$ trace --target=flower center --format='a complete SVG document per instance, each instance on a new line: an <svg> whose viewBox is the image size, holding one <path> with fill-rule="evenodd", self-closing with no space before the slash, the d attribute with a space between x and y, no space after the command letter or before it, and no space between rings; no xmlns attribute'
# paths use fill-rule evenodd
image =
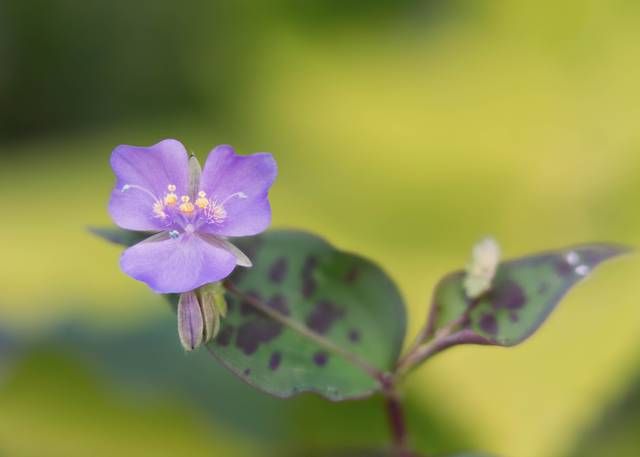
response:
<svg viewBox="0 0 640 457"><path fill-rule="evenodd" d="M139 191L146 194L151 198L150 211L153 217L160 220L167 228L176 227L181 229L186 233L194 233L201 226L205 224L223 224L228 216L225 206L230 199L237 198L244 199L248 197L242 192L236 192L221 200L209 198L204 190L198 191L196 200L192 202L189 195L178 196L176 184L169 184L164 195L158 196L144 187L132 184L126 184L121 187L121 192ZM177 238L180 233L173 229L170 233L172 238Z"/></svg>

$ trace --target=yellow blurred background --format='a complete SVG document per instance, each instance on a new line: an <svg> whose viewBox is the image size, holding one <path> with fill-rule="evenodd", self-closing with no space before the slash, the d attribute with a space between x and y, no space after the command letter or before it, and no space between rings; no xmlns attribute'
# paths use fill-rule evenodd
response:
<svg viewBox="0 0 640 457"><path fill-rule="evenodd" d="M627 0L506 1L292 1L196 2L182 6L165 1L90 5L71 0L53 2L9 0L0 6L0 190L3 199L0 277L0 324L32 336L68 317L88 319L100 328L111 329L171 313L161 300L117 269L120 249L89 236L85 226L111 224L105 207L114 181L107 158L116 144L150 145L166 137L177 137L202 158L216 144L228 143L245 153L269 150L279 162L280 174L271 195L275 227L301 227L320 234L342 249L361 253L380 263L400 285L409 306L411 337L427 314L430 291L441 275L464 264L471 245L484 234L497 236L507 257L589 241L613 241L640 246L640 90L640 4ZM537 335L514 349L470 347L452 349L418 371L408 385L412 400L423 410L435 409L470 435L475 447L507 457L561 457L569 454L582 434L631 381L640 368L640 260L630 257L605 266L570 294ZM108 385L65 361L35 356L0 384L0 456L151 455L256 455L261 451L222 422L207 426L177 399L157 400L142 406L108 392ZM411 422L411 433L420 434L422 424ZM329 403L317 402L316 408L337 408Z"/></svg>

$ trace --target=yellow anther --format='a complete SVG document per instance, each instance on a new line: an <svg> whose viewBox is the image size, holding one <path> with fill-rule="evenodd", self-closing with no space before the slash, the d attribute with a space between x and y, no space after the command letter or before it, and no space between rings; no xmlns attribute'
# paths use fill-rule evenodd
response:
<svg viewBox="0 0 640 457"><path fill-rule="evenodd" d="M169 206L172 206L176 204L178 199L176 194L174 193L169 193L165 195L164 199L164 203Z"/></svg>
<svg viewBox="0 0 640 457"><path fill-rule="evenodd" d="M188 201L184 201L179 207L180 212L186 215L190 215L194 212L195 208L194 204Z"/></svg>
<svg viewBox="0 0 640 457"><path fill-rule="evenodd" d="M181 196L181 201L185 203L189 202L190 201L190 197L188 195L185 195Z"/></svg>
<svg viewBox="0 0 640 457"><path fill-rule="evenodd" d="M201 194L203 194L203 192L198 193L200 194L199 198L195 201L196 206L197 206L202 209L204 209L208 207L209 203L209 201L204 195L200 195Z"/></svg>
<svg viewBox="0 0 640 457"><path fill-rule="evenodd" d="M175 193L176 188L177 187L173 184L169 184L167 187L168 191L173 193L174 191Z"/></svg>
<svg viewBox="0 0 640 457"><path fill-rule="evenodd" d="M198 194L198 196L202 198L205 197L206 197L206 192L202 191L199 191Z"/></svg>

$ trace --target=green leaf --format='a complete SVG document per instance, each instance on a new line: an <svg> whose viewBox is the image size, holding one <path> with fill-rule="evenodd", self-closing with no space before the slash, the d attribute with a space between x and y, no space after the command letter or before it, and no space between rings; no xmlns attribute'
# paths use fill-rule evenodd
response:
<svg viewBox="0 0 640 457"><path fill-rule="evenodd" d="M339 251L317 236L297 231L271 231L257 237L245 238L234 241L253 261L254 267L247 269L238 267L229 280L242 292L259 299L269 306L382 371L392 370L400 352L405 333L406 321L404 302L393 281L375 264L359 256ZM261 313L249 303L227 293L228 315L223 321L218 336L207 347L229 369L250 385L281 398L287 398L303 392L314 392L335 401L365 397L380 389L377 381L341 356L324 349L306 337ZM115 228L90 228L91 232L110 241L127 246L137 243L151 234ZM169 300L175 308L177 296L167 295Z"/></svg>
<svg viewBox="0 0 640 457"><path fill-rule="evenodd" d="M275 310L357 356L381 371L392 370L399 354L405 333L405 310L402 298L393 282L382 270L371 262L358 256L337 250L323 240L310 234L296 231L270 231L258 237L240 240L238 246L249 255L254 264L251 269L238 268L230 279L236 288L268 305ZM216 339L208 345L212 353L229 369L248 383L265 392L284 398L303 392L314 392L334 401L364 397L379 389L378 382L341 356L323 348L317 343L257 310L250 302L228 294L228 314Z"/></svg>
<svg viewBox="0 0 640 457"><path fill-rule="evenodd" d="M460 271L448 275L436 287L428 328L431 334L446 326L459 324L454 332L442 341L440 350L453 345L467 343L511 346L521 343L536 331L568 291L577 283L590 275L594 268L604 261L630 251L626 247L609 244L592 244L525 257L501 263L496 273L491 290L474 301L466 296L463 288L464 272Z"/></svg>
<svg viewBox="0 0 640 457"><path fill-rule="evenodd" d="M131 246L147 238L154 234L147 232L139 232L122 229L115 227L89 227L88 230L95 235L113 243L127 246Z"/></svg>

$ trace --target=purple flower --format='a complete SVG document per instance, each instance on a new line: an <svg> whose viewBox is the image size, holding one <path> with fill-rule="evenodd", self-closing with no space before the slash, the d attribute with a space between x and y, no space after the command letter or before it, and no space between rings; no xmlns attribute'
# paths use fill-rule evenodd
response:
<svg viewBox="0 0 640 457"><path fill-rule="evenodd" d="M128 230L157 232L148 238L123 252L120 262L122 270L131 277L144 282L158 293L180 293L194 290L206 284L222 280L232 272L236 265L251 266L249 259L225 238L230 237L250 236L265 231L272 218L267 194L277 175L276 164L271 154L261 153L244 156L237 155L230 146L218 146L209 155L202 171L196 157L189 157L183 145L175 140L165 140L151 147L117 146L112 153L111 164L117 179L116 186L111 194L109 209L112 218L117 225Z"/></svg>

